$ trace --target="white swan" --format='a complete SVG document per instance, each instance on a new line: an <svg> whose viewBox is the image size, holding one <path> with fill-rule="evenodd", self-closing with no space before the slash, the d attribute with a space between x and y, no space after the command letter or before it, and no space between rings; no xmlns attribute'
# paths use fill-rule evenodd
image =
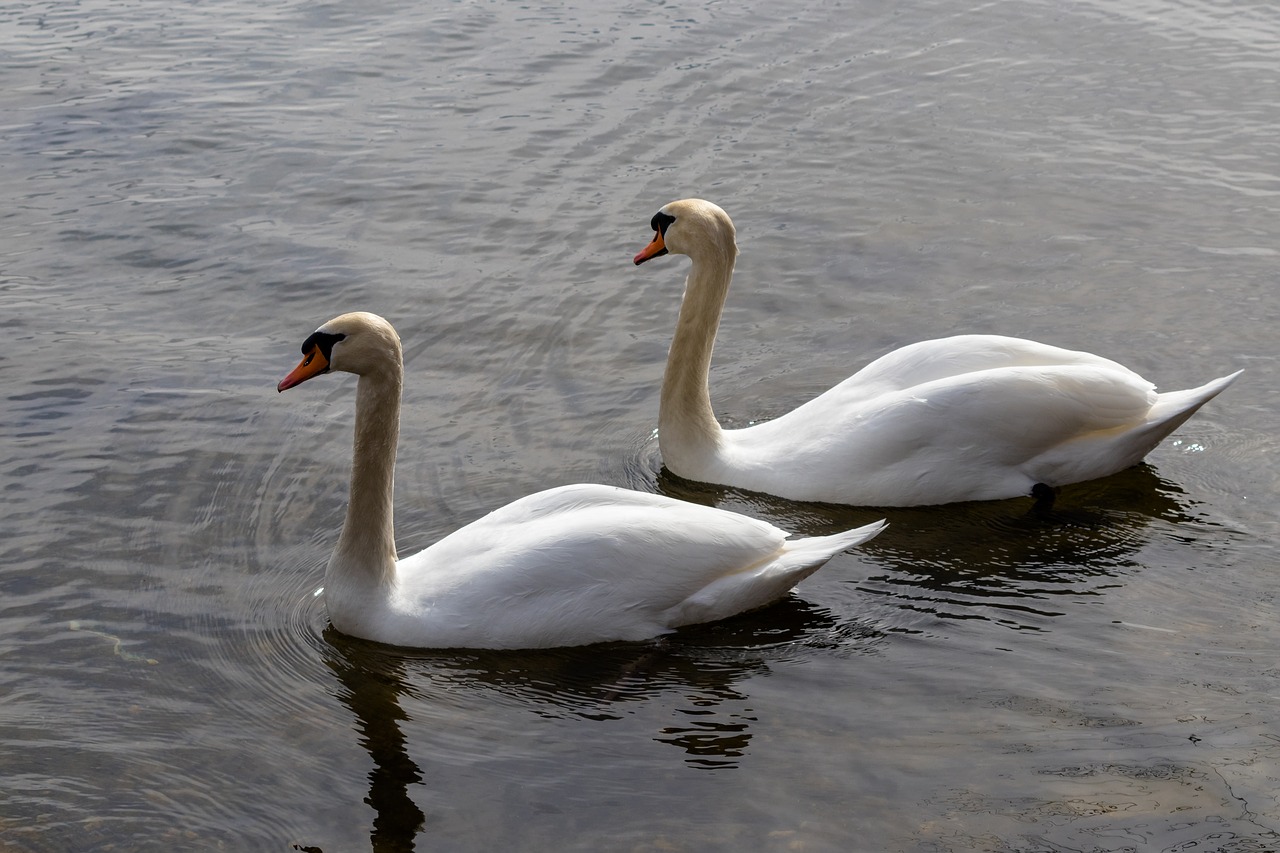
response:
<svg viewBox="0 0 1280 853"><path fill-rule="evenodd" d="M883 521L834 535L795 539L773 525L726 511L605 485L579 484L546 490L515 501L466 526L415 555L397 561L393 529L393 482L403 375L400 339L387 320L369 313L349 313L328 321L304 341L302 362L277 385L280 392L330 370L358 374L354 452L347 516L325 576L325 600L332 625L344 633L388 644L426 648L536 648L651 638L680 626L720 619L774 602L839 552L869 540L885 527Z"/></svg>
<svg viewBox="0 0 1280 853"><path fill-rule="evenodd" d="M685 479L732 486L793 499L864 505L905 506L1006 498L1032 494L1050 499L1054 487L1101 477L1132 466L1205 403L1237 379L1238 372L1193 389L1157 394L1152 384L1122 365L1095 355L999 335L966 335L914 343L881 357L830 390L781 417L742 429L723 430L715 418L707 386L714 341L737 255L734 226L722 208L701 199L688 199L667 204L653 218L654 239L633 259L637 265L667 252L688 255L692 262L661 390L658 437L664 465Z"/></svg>

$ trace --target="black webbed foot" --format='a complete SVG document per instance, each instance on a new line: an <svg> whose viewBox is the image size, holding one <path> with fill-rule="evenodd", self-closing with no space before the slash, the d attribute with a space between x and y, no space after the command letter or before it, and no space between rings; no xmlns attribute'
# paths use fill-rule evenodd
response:
<svg viewBox="0 0 1280 853"><path fill-rule="evenodd" d="M1043 518L1048 516L1053 509L1057 494L1057 489L1043 483L1036 483L1031 490L1031 496L1034 502L1028 514Z"/></svg>

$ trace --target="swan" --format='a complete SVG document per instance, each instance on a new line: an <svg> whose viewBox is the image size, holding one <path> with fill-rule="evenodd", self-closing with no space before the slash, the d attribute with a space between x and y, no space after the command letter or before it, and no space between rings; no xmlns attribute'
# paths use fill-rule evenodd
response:
<svg viewBox="0 0 1280 853"><path fill-rule="evenodd" d="M1156 394L1154 385L1122 365L1096 355L1006 336L963 335L914 343L882 356L828 391L780 417L741 429L722 430L711 407L708 377L714 342L737 256L734 225L721 207L702 199L686 199L667 204L652 218L653 240L633 258L636 265L669 253L688 255L691 265L661 389L658 438L664 464L670 472L689 480L730 486L796 500L883 506L913 506L1033 495L1050 503L1056 487L1106 476L1138 463L1157 444L1239 376L1242 370L1193 389Z"/></svg>
<svg viewBox="0 0 1280 853"><path fill-rule="evenodd" d="M319 327L302 345L303 359L276 387L281 392L327 372L340 371L358 375L353 464L345 522L325 574L324 598L332 626L343 633L386 644L422 648L543 648L651 638L685 625L720 619L772 603L840 552L871 539L886 526L882 521L832 535L790 539L785 531L760 520L663 496L597 484L566 485L523 497L467 525L420 552L398 560L393 532L393 478L398 438L403 374L401 341L390 323L375 314L359 312L340 315Z"/></svg>

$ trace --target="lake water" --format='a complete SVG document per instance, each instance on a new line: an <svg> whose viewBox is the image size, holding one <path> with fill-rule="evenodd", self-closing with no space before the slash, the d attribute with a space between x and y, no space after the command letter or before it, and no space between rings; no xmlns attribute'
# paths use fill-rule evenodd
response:
<svg viewBox="0 0 1280 853"><path fill-rule="evenodd" d="M565 851L1274 851L1280 848L1280 488L1277 256L1280 240L1280 14L1270 4L1188 0L813 2L275 2L130 3L29 1L1 6L0 383L0 851ZM786 412L893 346L970 330L1024 336L1117 358L1170 390L1246 368L1243 378L1131 471L1064 490L1052 519L1027 518L1028 500L887 511L795 504L670 480L654 440L658 387L688 260L630 264L661 204L694 194L719 202L736 220L742 252L712 371L713 401L724 422L737 425ZM418 549L495 507L537 489L581 480L621 484L728 507L810 534L888 516L888 532L832 562L778 607L655 642L527 653L403 652L347 639L329 629L317 591L345 506L355 382L330 378L279 397L274 388L315 326L348 309L389 317L406 343L407 381L396 500L401 553Z"/></svg>

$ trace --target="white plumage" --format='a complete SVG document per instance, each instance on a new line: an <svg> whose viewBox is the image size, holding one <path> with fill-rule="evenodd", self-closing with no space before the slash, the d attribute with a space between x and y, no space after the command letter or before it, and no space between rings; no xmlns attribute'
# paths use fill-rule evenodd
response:
<svg viewBox="0 0 1280 853"><path fill-rule="evenodd" d="M359 374L352 482L346 521L326 573L325 599L331 621L339 631L379 642L410 647L537 648L655 637L680 626L720 619L774 602L839 552L870 539L885 527L882 521L830 536L790 539L785 531L760 520L663 496L596 484L562 486L521 498L464 527L417 554L396 561L391 513L402 377L400 340L390 325L377 315L353 312L327 322L303 344L304 360L278 387L281 391L331 369Z"/></svg>
<svg viewBox="0 0 1280 853"><path fill-rule="evenodd" d="M692 263L663 382L658 437L665 467L685 479L732 486L793 499L877 506L904 506L1027 496L1038 483L1054 487L1106 476L1135 464L1201 406L1236 380L1238 372L1189 390L1157 394L1154 385L1122 365L1098 356L1007 336L965 335L913 343L879 358L838 385L783 416L744 429L722 430L711 408L708 380L712 349L737 254L734 226L723 210L708 201L689 199L668 204L654 217L655 239L634 258L637 264L668 252L689 255Z"/></svg>

